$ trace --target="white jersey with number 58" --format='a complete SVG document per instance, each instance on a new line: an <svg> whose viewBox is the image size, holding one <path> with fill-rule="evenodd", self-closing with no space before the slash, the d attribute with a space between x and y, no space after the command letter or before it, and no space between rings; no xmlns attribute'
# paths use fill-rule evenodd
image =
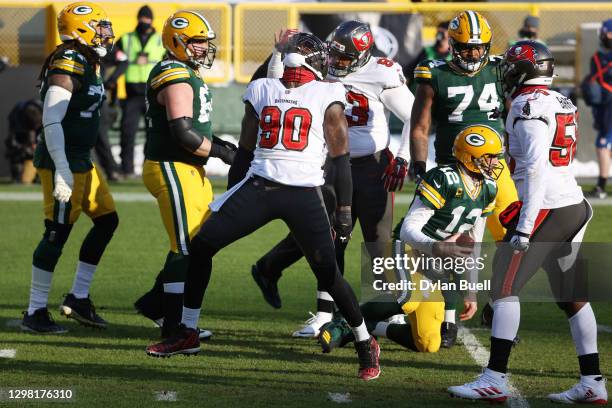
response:
<svg viewBox="0 0 612 408"><path fill-rule="evenodd" d="M250 171L254 174L285 185L310 187L319 186L324 183L322 166L327 152L323 126L325 113L328 107L335 103L345 104L345 90L341 83L335 82L312 81L295 88L286 88L279 79L263 78L250 83L242 100L252 105L259 119L259 132Z"/></svg>
<svg viewBox="0 0 612 408"><path fill-rule="evenodd" d="M571 164L575 156L578 132L577 121L577 109L570 100L559 93L551 90L538 87L516 97L513 101L506 123L506 130L508 134L508 152L512 159L511 164L512 177L516 185L519 197L523 202L523 208L517 229L530 234L539 210L559 208L579 203L585 198L570 169Z"/></svg>

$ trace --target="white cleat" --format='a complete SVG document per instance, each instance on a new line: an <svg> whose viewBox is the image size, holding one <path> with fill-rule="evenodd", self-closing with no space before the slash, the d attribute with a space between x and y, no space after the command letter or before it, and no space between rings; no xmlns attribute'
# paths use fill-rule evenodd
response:
<svg viewBox="0 0 612 408"><path fill-rule="evenodd" d="M198 328L197 328L199 336L199 339L202 341L210 340L213 335L212 331L204 329Z"/></svg>
<svg viewBox="0 0 612 408"><path fill-rule="evenodd" d="M308 319L300 330L296 331L292 334L293 337L304 338L317 338L319 335L321 327L332 320L333 314L331 313L319 312L315 315L310 312L309 313L312 317Z"/></svg>
<svg viewBox="0 0 612 408"><path fill-rule="evenodd" d="M596 404L603 405L607 404L607 400L606 379L601 376L599 381L589 378L582 377L579 383L575 384L571 389L557 394L549 394L548 397L552 402L567 404L574 404L578 403L583 404Z"/></svg>
<svg viewBox="0 0 612 408"><path fill-rule="evenodd" d="M483 400L493 402L505 402L510 395L507 383L506 376L485 368L482 374L473 382L458 386L452 386L447 389L452 397L456 397L474 400Z"/></svg>
<svg viewBox="0 0 612 408"><path fill-rule="evenodd" d="M405 315L406 314L396 314L398 315L394 315L387 319L387 322L390 324L406 324Z"/></svg>

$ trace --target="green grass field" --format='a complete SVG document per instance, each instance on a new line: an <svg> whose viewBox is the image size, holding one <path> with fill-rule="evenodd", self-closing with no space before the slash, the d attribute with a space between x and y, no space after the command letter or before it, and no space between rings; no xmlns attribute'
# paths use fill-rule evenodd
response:
<svg viewBox="0 0 612 408"><path fill-rule="evenodd" d="M353 348L340 349L330 355L323 355L315 341L291 339L290 335L315 307L315 279L303 260L287 271L280 285L284 308L275 311L264 302L250 275L250 265L286 233L286 227L277 221L225 249L215 258L212 278L203 309L201 326L215 331L213 339L203 344L199 356L156 359L145 355L144 346L157 340L159 332L151 323L134 312L132 302L148 289L163 263L167 249L167 241L155 202L117 202L120 225L98 269L91 292L101 315L111 323L107 331L87 329L60 317L57 308L71 286L80 244L91 223L83 216L75 227L56 270L49 306L57 320L70 329L68 334L56 336L44 336L22 333L14 326L27 306L32 253L43 231L41 202L0 201L1 224L0 349L16 349L16 358L0 358L0 388L69 388L74 390L77 407L144 407L167 402L156 402L156 393L167 391L177 392L175 406L316 406L330 403L328 393L350 393L351 406L473 406L471 402L449 399L445 387L471 380L481 369L462 346L428 355L407 351L383 339L381 356L382 374L379 380L365 384L356 378L357 363ZM531 406L551 406L544 396L571 386L578 376L577 363L566 320L554 304L523 304L520 335L522 339L511 358L512 380ZM612 206L595 208L595 217L587 233L586 241L611 242ZM347 255L347 274L354 287L358 289L360 232L356 232ZM599 333L602 371L612 373L612 333ZM612 326L612 303L594 305L599 324ZM142 186L135 184L111 187L114 192L146 192ZM473 332L484 346L488 346L488 332L479 328ZM34 191L38 189L0 186L0 194L10 191ZM405 212L407 205L395 208L398 220ZM0 402L9 406L21 406L17 403ZM216 183L217 191L221 191L222 183ZM476 321L467 326L477 328Z"/></svg>

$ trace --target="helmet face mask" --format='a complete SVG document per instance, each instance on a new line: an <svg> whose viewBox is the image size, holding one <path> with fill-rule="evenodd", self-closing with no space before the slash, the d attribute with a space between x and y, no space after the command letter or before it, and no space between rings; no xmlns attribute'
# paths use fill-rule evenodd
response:
<svg viewBox="0 0 612 408"><path fill-rule="evenodd" d="M453 55L453 60L459 67L468 72L474 72L478 71L488 57L490 48L490 43L486 44L465 44L457 42L451 38L450 43ZM477 54L473 58L470 54Z"/></svg>
<svg viewBox="0 0 612 408"><path fill-rule="evenodd" d="M326 44L317 37L312 34L303 32L299 32L291 36L285 50L285 57L284 61L286 66L289 61L294 59L290 54L297 54L301 57L295 58L296 63L300 59L302 66L310 70L321 80L327 76L329 65L329 56Z"/></svg>
<svg viewBox="0 0 612 408"><path fill-rule="evenodd" d="M548 86L552 84L554 73L554 59L549 49L543 44L537 41L519 41L507 50L501 63L497 69L497 77L502 86L503 91L506 96L512 96L522 85L541 85Z"/></svg>
<svg viewBox="0 0 612 408"><path fill-rule="evenodd" d="M207 69L211 68L215 58L217 49L215 45L211 41L205 40L193 39L187 41L186 46L186 53L190 56L192 64L196 67L202 67Z"/></svg>
<svg viewBox="0 0 612 408"><path fill-rule="evenodd" d="M336 77L343 77L357 70L369 61L374 44L374 39L369 25L356 20L352 20L341 23L334 31L329 42L329 54L330 58L329 69L330 74Z"/></svg>
<svg viewBox="0 0 612 408"><path fill-rule="evenodd" d="M103 20L98 22L95 28L96 34L92 42L94 50L100 57L100 58L104 58L107 54L111 52L114 45L114 38L115 38L111 22L107 20Z"/></svg>
<svg viewBox="0 0 612 408"><path fill-rule="evenodd" d="M477 168L478 168L480 173L484 176L491 179L496 180L499 178L504 168L504 167L500 160L504 159L503 158L503 154L493 155L495 154L487 154L477 158L473 158L472 160Z"/></svg>

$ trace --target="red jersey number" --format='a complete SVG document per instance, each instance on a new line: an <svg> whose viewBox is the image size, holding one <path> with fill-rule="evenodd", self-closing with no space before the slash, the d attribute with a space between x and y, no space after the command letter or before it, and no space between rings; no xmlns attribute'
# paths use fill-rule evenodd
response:
<svg viewBox="0 0 612 408"><path fill-rule="evenodd" d="M347 103L351 106L351 114L346 116L347 121L349 127L356 126L363 126L367 125L369 117L369 103L368 99L365 95L361 94L351 91L346 94Z"/></svg>
<svg viewBox="0 0 612 408"><path fill-rule="evenodd" d="M576 152L578 135L575 114L571 113L558 113L556 116L556 128L554 137L549 154L549 160L554 167L568 166L572 162Z"/></svg>
<svg viewBox="0 0 612 408"><path fill-rule="evenodd" d="M281 143L287 150L300 151L304 150L308 144L308 137L312 122L312 115L307 109L294 107L285 112L284 117L280 109L276 106L266 106L262 111L260 118L261 137L259 143L260 148L272 149L278 144L279 136L282 130L282 138Z"/></svg>
<svg viewBox="0 0 612 408"><path fill-rule="evenodd" d="M386 58L379 58L377 61L377 63L383 65L387 67L391 67L394 65L394 61L390 59Z"/></svg>

